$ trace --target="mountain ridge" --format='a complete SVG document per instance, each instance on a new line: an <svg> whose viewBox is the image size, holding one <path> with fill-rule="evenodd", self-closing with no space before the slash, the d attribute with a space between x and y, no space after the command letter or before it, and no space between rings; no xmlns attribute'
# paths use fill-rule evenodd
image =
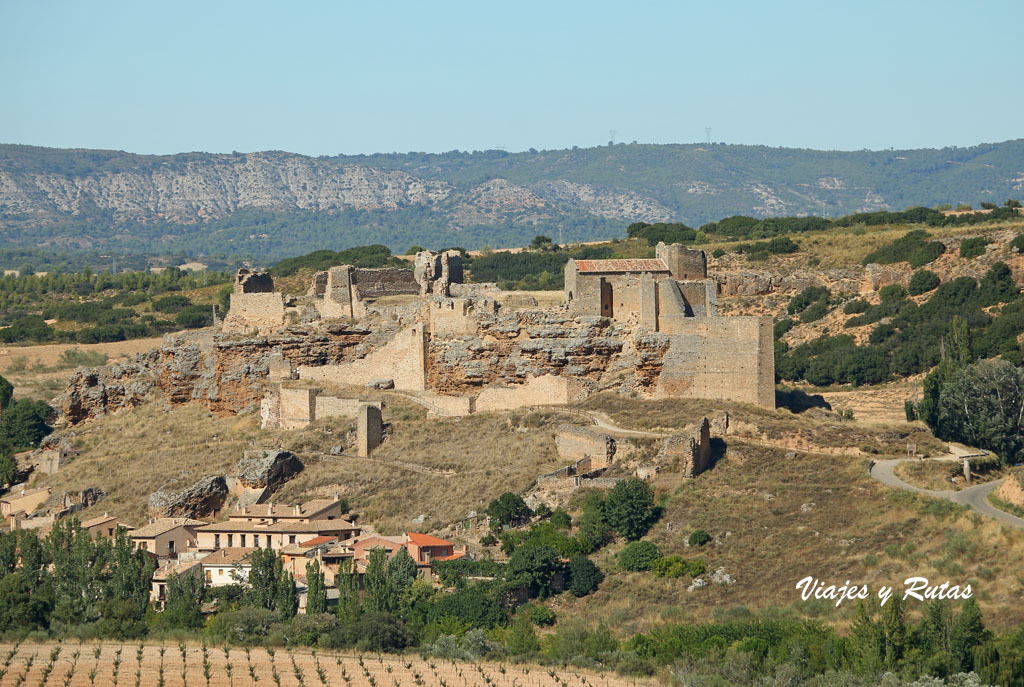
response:
<svg viewBox="0 0 1024 687"><path fill-rule="evenodd" d="M497 151L322 156L313 157L279 151L148 155L111 151L0 144L0 234L8 244L124 250L137 234L144 248L208 252L212 238L235 254L277 255L285 248L258 227L278 231L295 227L304 246L341 248L373 240L401 249L404 243L446 241L472 247L505 245L542 232L565 231L564 240L608 238L632 221L679 221L695 226L730 215L831 215L952 202L1002 201L1024 189L1024 139L970 147L897 151L832 151L721 144L634 144L515 153Z"/></svg>

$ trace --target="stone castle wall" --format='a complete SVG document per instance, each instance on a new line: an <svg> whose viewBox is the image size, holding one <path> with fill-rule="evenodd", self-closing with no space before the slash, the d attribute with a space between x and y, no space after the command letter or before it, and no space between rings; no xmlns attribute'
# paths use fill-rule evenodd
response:
<svg viewBox="0 0 1024 687"><path fill-rule="evenodd" d="M616 441L608 435L599 433L586 428L574 425L561 425L555 437L556 448L560 458L576 462L585 460L589 462L585 470L605 468L611 465L616 451Z"/></svg>
<svg viewBox="0 0 1024 687"><path fill-rule="evenodd" d="M397 333L390 342L360 359L345 363L316 366L300 365L298 369L299 378L303 380L341 383L362 386L383 378L393 379L396 390L421 391L426 388L426 326L420 322Z"/></svg>
<svg viewBox="0 0 1024 687"><path fill-rule="evenodd" d="M723 399L774 407L774 355L771 317L717 317L713 318L686 318L679 321L677 331L670 337L660 334L650 335L654 339L666 336L668 347L664 354L655 392L656 397L674 397Z"/></svg>

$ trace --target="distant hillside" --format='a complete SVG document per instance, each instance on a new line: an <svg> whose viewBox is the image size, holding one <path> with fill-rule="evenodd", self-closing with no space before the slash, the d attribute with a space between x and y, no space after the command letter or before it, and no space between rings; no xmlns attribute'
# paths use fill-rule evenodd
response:
<svg viewBox="0 0 1024 687"><path fill-rule="evenodd" d="M811 214L835 216L853 212L961 202L1002 201L1024 190L1024 141L935 150L835 152L732 145L626 145L510 154L504 151L386 154L313 158L284 152L147 156L111 151L54 149L0 144L0 236L7 247L54 246L125 253L177 253L252 257L267 262L314 249L380 243L402 251L410 245L479 247L523 244L539 232L568 241L622 236L628 222L672 220L695 226L730 215L774 216Z"/></svg>

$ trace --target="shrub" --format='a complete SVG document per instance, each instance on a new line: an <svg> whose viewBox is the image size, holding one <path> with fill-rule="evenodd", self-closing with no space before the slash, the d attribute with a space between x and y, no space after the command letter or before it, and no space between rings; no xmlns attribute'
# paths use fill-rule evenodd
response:
<svg viewBox="0 0 1024 687"><path fill-rule="evenodd" d="M192 305L181 310L177 315L175 319L176 324L187 329L195 329L213 325L212 307L208 305Z"/></svg>
<svg viewBox="0 0 1024 687"><path fill-rule="evenodd" d="M936 259L946 251L943 243L938 241L928 241L929 235L925 230L917 230L911 232L887 245L882 247L866 256L863 261L864 266L871 263L888 264L902 261L906 261L914 268L920 267Z"/></svg>
<svg viewBox="0 0 1024 687"><path fill-rule="evenodd" d="M491 528L497 530L503 525L516 525L530 517L533 513L520 496L511 492L505 492L489 504L486 511L491 520Z"/></svg>
<svg viewBox="0 0 1024 687"><path fill-rule="evenodd" d="M679 578L684 577L695 577L704 573L706 569L706 565L704 559L700 558L696 559L685 559L678 555L674 555L661 558L652 562L651 569L654 574L659 577Z"/></svg>
<svg viewBox="0 0 1024 687"><path fill-rule="evenodd" d="M845 304L843 310L844 314L851 315L863 313L869 309L870 305L866 300L858 298L850 301Z"/></svg>
<svg viewBox="0 0 1024 687"><path fill-rule="evenodd" d="M537 518L544 519L548 518L552 514L552 510L547 504L542 502L534 509L533 513Z"/></svg>
<svg viewBox="0 0 1024 687"><path fill-rule="evenodd" d="M909 282L908 289L910 295L915 296L923 294L933 290L938 287L940 283L940 279L933 271L922 269L914 272Z"/></svg>
<svg viewBox="0 0 1024 687"><path fill-rule="evenodd" d="M587 557L579 554L571 559L568 566L569 578L569 589L575 597L581 597L591 593L596 590L604 578L603 572Z"/></svg>
<svg viewBox="0 0 1024 687"><path fill-rule="evenodd" d="M556 615L552 610L541 604L537 603L529 603L524 606L529 620L536 625L541 626L550 626L554 624L556 619ZM520 608L520 613L524 610Z"/></svg>
<svg viewBox="0 0 1024 687"><path fill-rule="evenodd" d="M893 303L903 300L906 296L906 291L901 285L895 284L890 284L879 288L879 296L882 303Z"/></svg>
<svg viewBox="0 0 1024 687"><path fill-rule="evenodd" d="M653 562L661 557L661 552L657 545L648 541L634 541L626 545L618 555L620 568L629 571L645 571L650 569Z"/></svg>
<svg viewBox="0 0 1024 687"><path fill-rule="evenodd" d="M697 529L689 536L688 542L691 547L700 547L710 542L712 538L705 530Z"/></svg>
<svg viewBox="0 0 1024 687"><path fill-rule="evenodd" d="M973 237L962 240L960 246L960 257L966 259L971 259L984 254L986 247L991 241L983 237Z"/></svg>
<svg viewBox="0 0 1024 687"><path fill-rule="evenodd" d="M775 339L779 339L796 326L796 321L790 318L786 318L775 322L773 331Z"/></svg>
<svg viewBox="0 0 1024 687"><path fill-rule="evenodd" d="M167 314L175 314L192 305L191 301L187 297L180 295L169 295L153 301L153 309L159 312Z"/></svg>
<svg viewBox="0 0 1024 687"><path fill-rule="evenodd" d="M355 632L356 636L360 637L357 646L360 651L373 651L378 652L399 651L413 644L414 638L401 620L387 613L370 613L365 615L356 623Z"/></svg>
<svg viewBox="0 0 1024 687"><path fill-rule="evenodd" d="M481 546L488 547L496 545L498 541L497 537L492 533L486 533L480 540Z"/></svg>
<svg viewBox="0 0 1024 687"><path fill-rule="evenodd" d="M617 483L610 491L605 504L605 508L608 524L622 536L629 540L636 540L643 536L655 521L657 516L652 489L649 484L635 477L630 477Z"/></svg>
<svg viewBox="0 0 1024 687"><path fill-rule="evenodd" d="M805 289L791 298L786 311L791 315L796 315L803 312L807 308L814 303L821 301L827 301L831 294L827 288L818 286L812 286Z"/></svg>
<svg viewBox="0 0 1024 687"><path fill-rule="evenodd" d="M1009 245L1011 249L1017 252L1024 252L1024 234L1019 234L1011 241Z"/></svg>
<svg viewBox="0 0 1024 687"><path fill-rule="evenodd" d="M276 612L266 609L246 606L234 611L223 611L215 615L210 621L207 628L207 632L213 641L244 645L260 644L269 634L271 627L279 620L279 616Z"/></svg>
<svg viewBox="0 0 1024 687"><path fill-rule="evenodd" d="M808 323L820 320L828 313L828 305L827 301L818 301L807 308L801 313L799 318L802 323Z"/></svg>
<svg viewBox="0 0 1024 687"><path fill-rule="evenodd" d="M558 506L551 514L550 520L551 524L560 529L569 529L572 523L571 518L567 512L562 508Z"/></svg>
<svg viewBox="0 0 1024 687"><path fill-rule="evenodd" d="M712 251L712 256L715 258L720 258L725 255L726 251L721 248L717 248Z"/></svg>

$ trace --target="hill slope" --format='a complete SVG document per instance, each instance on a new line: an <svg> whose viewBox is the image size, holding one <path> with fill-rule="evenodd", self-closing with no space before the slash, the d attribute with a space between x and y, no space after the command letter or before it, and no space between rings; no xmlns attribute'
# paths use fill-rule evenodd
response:
<svg viewBox="0 0 1024 687"><path fill-rule="evenodd" d="M400 250L415 242L437 246L455 242L468 248L522 244L539 231L562 232L564 241L620 236L624 222L671 220L697 225L732 214L764 215L837 214L949 202L1002 201L1024 189L1024 139L995 144L936 150L832 152L733 145L627 145L510 154L504 151L388 154L312 158L283 152L146 156L114 151L52 149L0 144L0 231L8 245L59 245L116 251L162 253L177 251L250 255L269 260L318 247L338 248L378 241Z"/></svg>

